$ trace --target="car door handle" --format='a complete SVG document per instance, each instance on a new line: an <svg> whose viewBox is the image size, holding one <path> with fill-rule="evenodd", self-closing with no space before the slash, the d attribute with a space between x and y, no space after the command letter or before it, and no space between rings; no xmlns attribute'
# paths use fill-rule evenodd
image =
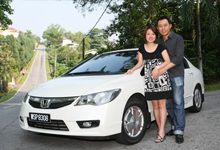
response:
<svg viewBox="0 0 220 150"><path fill-rule="evenodd" d="M189 76L193 76L193 75L192 71L190 74L189 72Z"/></svg>

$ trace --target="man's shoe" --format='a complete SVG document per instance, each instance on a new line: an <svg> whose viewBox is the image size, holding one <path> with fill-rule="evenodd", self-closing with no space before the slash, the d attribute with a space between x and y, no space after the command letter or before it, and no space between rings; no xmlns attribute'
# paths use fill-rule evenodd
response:
<svg viewBox="0 0 220 150"><path fill-rule="evenodd" d="M170 131L166 133L166 136L170 136L174 135L172 128Z"/></svg>
<svg viewBox="0 0 220 150"><path fill-rule="evenodd" d="M177 134L176 137L176 143L180 144L184 142L184 140L183 135L181 135Z"/></svg>

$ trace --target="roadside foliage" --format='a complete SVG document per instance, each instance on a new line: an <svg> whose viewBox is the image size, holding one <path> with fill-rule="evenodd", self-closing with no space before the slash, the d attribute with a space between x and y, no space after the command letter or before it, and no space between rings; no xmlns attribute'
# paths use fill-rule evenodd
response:
<svg viewBox="0 0 220 150"><path fill-rule="evenodd" d="M23 75L22 71L28 64L32 57L33 57L35 46L35 40L32 34L25 33L21 33L16 39L13 35L9 35L5 37L4 36L0 36L0 84L0 93L6 93L10 92L11 88L8 88L8 82L11 82L13 77L13 79L17 84Z"/></svg>

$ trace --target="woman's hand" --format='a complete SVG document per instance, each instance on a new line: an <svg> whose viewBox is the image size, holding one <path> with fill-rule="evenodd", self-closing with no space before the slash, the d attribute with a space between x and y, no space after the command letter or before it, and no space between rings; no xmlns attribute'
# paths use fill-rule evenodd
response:
<svg viewBox="0 0 220 150"><path fill-rule="evenodd" d="M125 74L127 75L131 75L134 71L131 69L129 69Z"/></svg>

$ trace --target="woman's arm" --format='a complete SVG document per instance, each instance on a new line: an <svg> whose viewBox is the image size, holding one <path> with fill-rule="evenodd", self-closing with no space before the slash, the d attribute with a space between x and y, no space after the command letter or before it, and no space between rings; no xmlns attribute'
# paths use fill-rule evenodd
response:
<svg viewBox="0 0 220 150"><path fill-rule="evenodd" d="M170 59L167 51L166 48L162 53L162 55L164 60L165 61L161 64L157 66L162 69L163 68L169 64L170 63Z"/></svg>
<svg viewBox="0 0 220 150"><path fill-rule="evenodd" d="M138 62L133 68L128 70L125 74L128 75L132 74L133 72L142 66L143 62L143 56L139 51L138 54L137 58Z"/></svg>

